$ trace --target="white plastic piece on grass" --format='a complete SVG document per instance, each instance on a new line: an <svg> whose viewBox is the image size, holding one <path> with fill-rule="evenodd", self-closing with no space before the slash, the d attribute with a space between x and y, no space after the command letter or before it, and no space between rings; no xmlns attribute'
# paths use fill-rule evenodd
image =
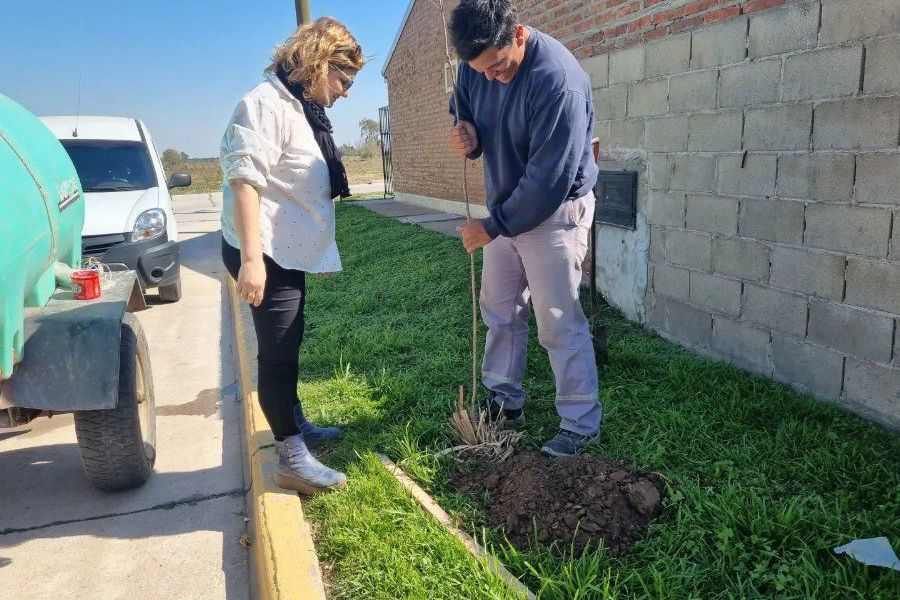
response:
<svg viewBox="0 0 900 600"><path fill-rule="evenodd" d="M857 539L845 545L834 548L836 554L845 554L866 565L882 567L900 571L900 561L891 546L887 537L879 537L866 539Z"/></svg>

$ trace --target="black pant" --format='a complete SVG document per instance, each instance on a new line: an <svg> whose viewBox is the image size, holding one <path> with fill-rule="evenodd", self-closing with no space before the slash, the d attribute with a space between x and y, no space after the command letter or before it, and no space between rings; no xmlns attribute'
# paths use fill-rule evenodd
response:
<svg viewBox="0 0 900 600"><path fill-rule="evenodd" d="M258 395L261 408L277 440L301 433L294 419L294 408L299 402L297 392L299 369L299 351L304 331L304 311L306 294L305 271L282 268L269 257L264 255L266 278L263 301L258 307L250 306L258 343ZM233 278L237 280L241 264L241 252L222 239L222 256L225 267Z"/></svg>

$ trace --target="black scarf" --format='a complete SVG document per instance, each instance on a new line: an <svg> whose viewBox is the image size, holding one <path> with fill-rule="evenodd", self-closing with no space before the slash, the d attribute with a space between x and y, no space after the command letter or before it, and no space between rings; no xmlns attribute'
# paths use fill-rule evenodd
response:
<svg viewBox="0 0 900 600"><path fill-rule="evenodd" d="M304 94L305 89L302 84L290 82L284 68L279 66L276 71L276 75L294 97L300 102L303 107L306 118L313 131L314 137L320 149L327 164L329 172L332 198L339 197L344 198L350 196L349 184L345 167L342 161L340 153L335 144L333 136L333 128L323 106L311 100L307 100Z"/></svg>

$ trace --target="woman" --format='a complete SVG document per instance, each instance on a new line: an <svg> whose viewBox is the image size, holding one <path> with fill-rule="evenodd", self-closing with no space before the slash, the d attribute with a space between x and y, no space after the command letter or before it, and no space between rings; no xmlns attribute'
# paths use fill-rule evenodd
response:
<svg viewBox="0 0 900 600"><path fill-rule="evenodd" d="M343 24L327 16L297 29L274 53L265 81L248 93L238 105L221 141L220 160L225 180L222 219L224 265L235 280L240 297L250 304L258 342L258 393L260 405L275 436L279 459L276 484L284 488L308 494L346 486L346 476L321 464L308 452L307 441L338 438L339 429L317 427L304 419L297 394L299 348L304 334L305 273L325 274L340 271L341 264L335 239L335 214L332 198L349 196L347 176L332 136L332 129L324 109L347 95L356 75L365 63L361 47Z"/></svg>

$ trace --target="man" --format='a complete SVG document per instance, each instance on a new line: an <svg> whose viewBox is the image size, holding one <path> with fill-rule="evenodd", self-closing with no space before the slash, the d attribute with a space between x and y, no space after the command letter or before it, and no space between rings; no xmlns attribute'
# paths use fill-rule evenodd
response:
<svg viewBox="0 0 900 600"><path fill-rule="evenodd" d="M561 421L558 434L543 445L542 452L552 456L569 456L579 453L598 436L602 414L598 390L598 376L588 323L579 303L579 284L594 207L593 187L599 172L592 155L593 114L590 80L573 56L558 40L518 23L518 14L511 0L462 0L453 12L450 28L453 44L461 61L458 78L459 108L452 99L450 113L459 118L451 133L451 144L459 154L474 159L483 155L488 216L459 228L464 246L470 253L484 246L481 298L482 317L488 328L481 382L492 392L487 411L494 421L503 416L509 423L522 419L525 394L523 387L528 337L529 300L535 309L539 342L547 350L556 381L556 405Z"/></svg>

